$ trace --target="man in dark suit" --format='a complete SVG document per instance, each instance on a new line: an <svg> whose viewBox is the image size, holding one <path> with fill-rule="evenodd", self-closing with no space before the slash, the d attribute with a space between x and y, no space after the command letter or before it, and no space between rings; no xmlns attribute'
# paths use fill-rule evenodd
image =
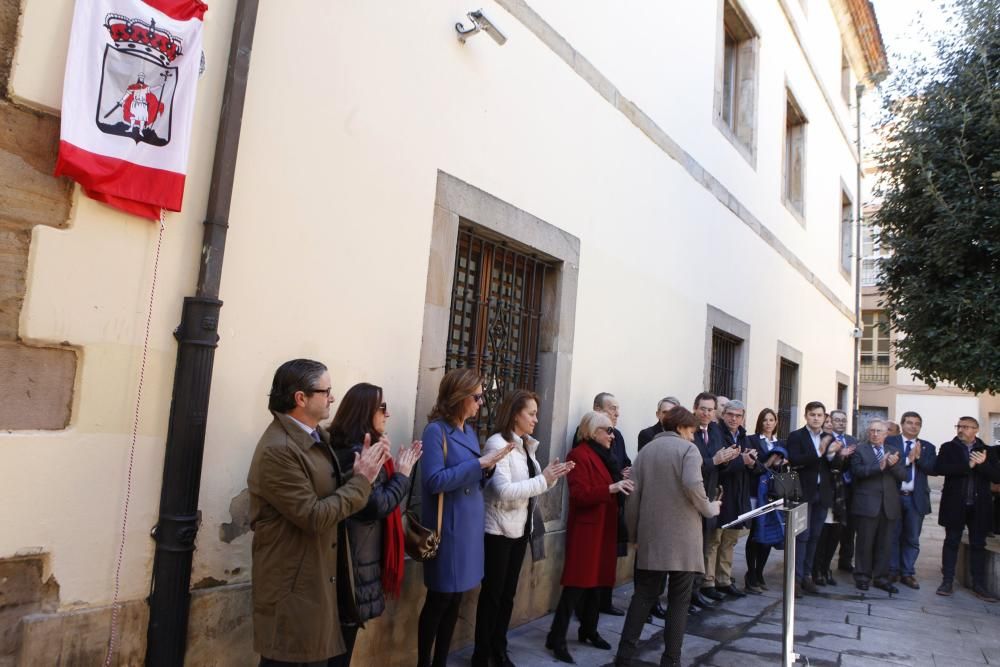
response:
<svg viewBox="0 0 1000 667"><path fill-rule="evenodd" d="M889 571L891 584L897 581L913 589L920 589L915 576L915 563L919 553L919 542L924 518L931 510L928 475L934 475L937 457L935 445L918 437L922 426L922 419L918 413L907 410L900 419L901 436L888 436L884 442L902 451L902 462L906 473L900 487L901 519L894 524Z"/></svg>
<svg viewBox="0 0 1000 667"><path fill-rule="evenodd" d="M845 462L843 473L845 503L847 512L845 517L845 521L840 532L839 543L838 569L848 572L853 572L853 567L855 540L855 528L851 510L853 485L850 473L850 463L849 459L858 444L857 438L846 433L848 425L848 414L843 410L836 409L829 412L833 429L832 433L841 446L840 454Z"/></svg>
<svg viewBox="0 0 1000 667"><path fill-rule="evenodd" d="M788 460L792 467L798 470L804 501L809 504L809 516L807 528L796 537L796 595L801 595L800 590L816 594L817 589L812 579L816 549L827 514L833 502L833 492L830 474L829 461L840 450L840 443L829 434L821 432L826 416L825 406L821 402L813 401L806 404L805 413L806 426L790 433L787 440Z"/></svg>
<svg viewBox="0 0 1000 667"><path fill-rule="evenodd" d="M1000 463L977 436L979 425L975 418L966 416L958 420L956 438L941 445L936 464L936 472L945 477L940 503L939 522L946 532L942 555L943 582L937 590L938 595L950 596L953 592L953 582L962 534L968 527L970 552L969 562L974 594L984 601L995 603L999 599L986 587L986 536L990 528L992 513L992 500L989 483L1000 483Z"/></svg>
<svg viewBox="0 0 1000 667"><path fill-rule="evenodd" d="M749 444L743 423L746 407L741 401L731 399L723 410L723 425L722 432L725 447L739 447L740 455L721 468L719 476L720 484L723 491L721 511L717 520L717 527L712 531L710 544L705 548L706 558L705 584L714 579L715 590L727 596L736 598L745 597L745 593L735 586L732 576L732 565L735 546L749 531L749 524L724 529L719 527L734 520L742 514L750 511L750 501L752 478L751 474L756 465L757 450Z"/></svg>
<svg viewBox="0 0 1000 667"><path fill-rule="evenodd" d="M867 443L858 447L852 457L851 466L854 488L853 511L857 527L856 556L854 575L857 589L868 590L874 580L875 587L891 593L898 593L898 589L889 581L889 565L893 524L899 520L901 512L900 507L899 484L905 476L905 466L900 463L902 455L897 447L885 443L886 427L882 420L871 420L867 430Z"/></svg>
<svg viewBox="0 0 1000 667"><path fill-rule="evenodd" d="M663 432L662 421L666 414L672 408L680 405L680 401L672 396L669 396L661 399L658 403L656 413L656 423L649 427L639 432L637 441L639 451L649 442L659 434Z"/></svg>
<svg viewBox="0 0 1000 667"><path fill-rule="evenodd" d="M701 392L694 399L694 414L700 424L694 435L694 443L699 450L703 460L702 475L706 493L711 501L718 498L719 476L720 469L727 465L740 455L739 447L725 447L721 430L716 419L716 396L707 392ZM725 599L725 594L715 591L714 584L714 565L712 583L707 585L705 576L697 575L692 594L692 604L705 608L712 608L715 602ZM703 520L703 547L706 552L711 541L711 535L716 526L716 518Z"/></svg>

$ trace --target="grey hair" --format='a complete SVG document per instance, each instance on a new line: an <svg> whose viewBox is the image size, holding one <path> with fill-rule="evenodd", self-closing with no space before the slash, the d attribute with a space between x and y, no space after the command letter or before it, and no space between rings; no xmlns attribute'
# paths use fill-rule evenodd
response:
<svg viewBox="0 0 1000 667"><path fill-rule="evenodd" d="M884 427L888 424L887 420L876 418L868 421L866 425L866 430L870 429L874 424L880 424Z"/></svg>
<svg viewBox="0 0 1000 667"><path fill-rule="evenodd" d="M663 403L668 403L676 407L680 406L681 402L676 397L668 396L663 398L658 402L657 407L658 410L662 409Z"/></svg>
<svg viewBox="0 0 1000 667"><path fill-rule="evenodd" d="M732 411L736 411L741 410L746 414L746 408L745 404L741 401L737 400L730 400L726 405L723 410L723 414Z"/></svg>

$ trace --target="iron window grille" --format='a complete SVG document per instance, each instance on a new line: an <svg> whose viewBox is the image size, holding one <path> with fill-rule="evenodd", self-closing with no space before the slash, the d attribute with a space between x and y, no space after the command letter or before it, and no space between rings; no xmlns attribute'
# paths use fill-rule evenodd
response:
<svg viewBox="0 0 1000 667"><path fill-rule="evenodd" d="M554 266L530 253L511 248L507 241L483 235L469 227L461 227L458 234L446 362L446 370L465 367L476 369L484 379L484 402L475 423L481 444L494 430L495 409L504 398L516 389L536 390L540 372L539 351L542 299L547 274Z"/></svg>
<svg viewBox="0 0 1000 667"><path fill-rule="evenodd" d="M779 421L779 439L785 440L791 431L793 406L795 399L798 369L798 365L781 358L779 369L778 415Z"/></svg>
<svg viewBox="0 0 1000 667"><path fill-rule="evenodd" d="M709 389L712 393L730 398L736 398L736 381L737 367L742 340L717 329L713 329Z"/></svg>

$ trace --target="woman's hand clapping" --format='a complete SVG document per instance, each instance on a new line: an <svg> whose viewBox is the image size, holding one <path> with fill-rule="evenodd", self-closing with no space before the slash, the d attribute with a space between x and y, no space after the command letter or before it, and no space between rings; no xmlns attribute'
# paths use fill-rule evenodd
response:
<svg viewBox="0 0 1000 667"><path fill-rule="evenodd" d="M623 479L610 485L609 486L609 493L613 494L622 493L627 496L633 491L634 491L635 485L633 481L629 479Z"/></svg>
<svg viewBox="0 0 1000 667"><path fill-rule="evenodd" d="M556 459L543 469L542 474L545 478L548 485L551 486L560 478L568 474L576 466L573 461L561 463L557 457Z"/></svg>
<svg viewBox="0 0 1000 667"><path fill-rule="evenodd" d="M415 439L409 447L402 447L395 458L396 471L406 476L410 476L413 468L422 455L422 442Z"/></svg>

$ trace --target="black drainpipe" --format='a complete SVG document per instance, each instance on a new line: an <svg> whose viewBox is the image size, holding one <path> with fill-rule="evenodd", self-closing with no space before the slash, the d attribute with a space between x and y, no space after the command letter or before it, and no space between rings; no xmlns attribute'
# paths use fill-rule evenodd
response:
<svg viewBox="0 0 1000 667"><path fill-rule="evenodd" d="M856 147L859 160L856 173L855 232L855 303L854 358L852 384L852 401L853 405L852 418L852 431L858 439L862 439L862 435L859 430L860 426L860 398L859 394L860 350L860 345L863 328L861 310L861 277L863 265L862 250L862 225L863 219L862 196L864 162L862 150L862 119L861 106L865 88L864 84L857 84L856 89Z"/></svg>
<svg viewBox="0 0 1000 667"><path fill-rule="evenodd" d="M145 664L151 667L175 667L184 663L189 612L191 567L198 526L198 503L208 407L221 302L218 297L252 45L259 0L239 0L236 10L223 97L203 238L201 263L196 295L184 299L181 321L174 333L179 345L176 362L163 472L158 523L151 532L156 545L149 601L150 610Z"/></svg>

